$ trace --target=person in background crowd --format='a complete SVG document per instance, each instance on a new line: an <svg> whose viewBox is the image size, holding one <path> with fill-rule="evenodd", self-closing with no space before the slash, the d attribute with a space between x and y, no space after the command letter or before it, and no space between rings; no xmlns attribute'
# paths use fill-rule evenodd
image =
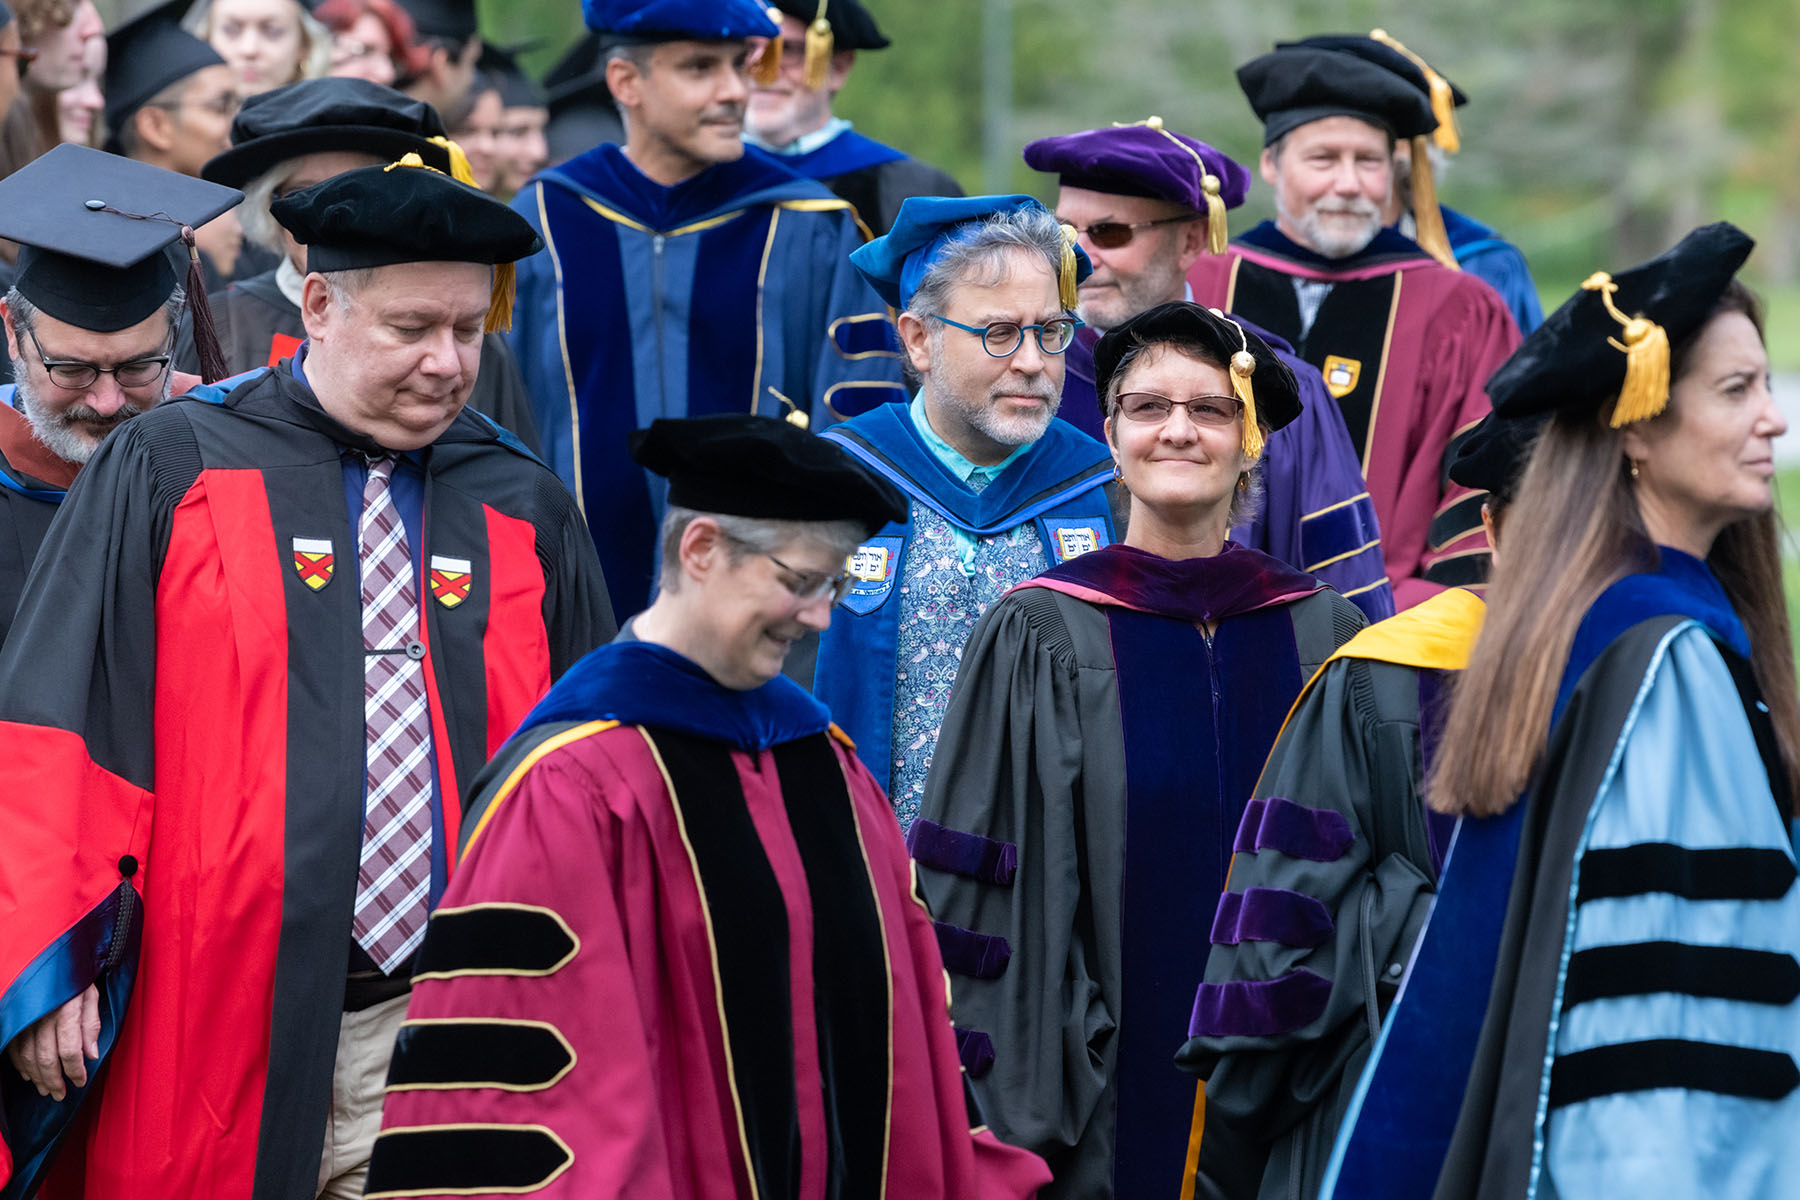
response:
<svg viewBox="0 0 1800 1200"><path fill-rule="evenodd" d="M109 213L116 223L99 238L46 207L45 190L64 179L68 155L85 168L95 188L129 197L133 212L168 212L200 225L239 201L239 193L77 146L55 150L0 183L0 236L23 243L20 273L0 304L14 384L0 387L0 640L3 644L39 548L77 473L115 428L202 381L172 370L170 352L179 318L189 298L164 250L180 238L180 227L169 220L135 222Z"/></svg>
<svg viewBox="0 0 1800 1200"><path fill-rule="evenodd" d="M1186 301L1159 305L1111 330L1095 348L1096 381L1108 414L1107 445L1131 507L1123 541L1057 565L1013 590L986 612L965 649L910 844L951 976L952 1010L977 1097L997 1137L1045 1156L1056 1179L1041 1195L1094 1200L1195 1195L1190 1145L1208 1112L1171 1057L1187 1029L1237 825L1287 709L1310 674L1364 623L1362 612L1311 577L1227 538L1257 497L1257 459L1266 439L1300 411L1295 378L1269 347L1232 321Z"/></svg>
<svg viewBox="0 0 1800 1200"><path fill-rule="evenodd" d="M503 110L496 137L497 182L493 191L508 199L547 164L549 154L545 132L549 114L543 90L520 68L516 57L525 47L509 49L488 45L483 50L481 70L488 74L497 87Z"/></svg>
<svg viewBox="0 0 1800 1200"><path fill-rule="evenodd" d="M493 192L498 179L499 167L498 151L500 128L504 114L500 92L494 79L485 72L477 70L459 115L451 124L451 136L463 149L477 185L484 191Z"/></svg>
<svg viewBox="0 0 1800 1200"><path fill-rule="evenodd" d="M746 139L780 158L795 173L821 182L854 205L864 224L877 236L890 230L902 201L910 196L963 196L962 188L949 174L852 130L850 121L833 115L833 100L846 84L859 51L878 51L891 45L871 14L858 0L773 0L781 23L778 58L766 59L745 113Z"/></svg>
<svg viewBox="0 0 1800 1200"><path fill-rule="evenodd" d="M84 46L83 70L79 82L57 93L58 132L61 141L90 147L97 145L98 124L106 102L101 85L107 62L107 42L105 38L90 39Z"/></svg>
<svg viewBox="0 0 1800 1200"><path fill-rule="evenodd" d="M20 49L30 55L29 59L15 58L14 66L27 61L30 66L20 73L18 93L6 115L3 133L5 163L0 163L0 171L16 170L60 142L56 116L57 93L78 83L86 64L88 44L104 38L104 26L92 0L20 0L14 5Z"/></svg>
<svg viewBox="0 0 1800 1200"><path fill-rule="evenodd" d="M463 409L476 377L480 330L505 320L504 265L538 248L535 233L503 205L444 173L403 161L347 172L276 201L275 214L308 248L305 353L130 421L88 463L45 542L0 665L0 1011L10 1064L1 1071L13 1189L126 1200L197 1196L361 1197L385 1079L429 909L449 880L465 787L563 670L615 632L591 540L567 491L507 434ZM83 176L42 193L61 221L99 232L85 203L105 183Z"/></svg>
<svg viewBox="0 0 1800 1200"><path fill-rule="evenodd" d="M1076 228L1095 272L1081 285L1079 314L1085 323L1066 355L1067 370L1059 416L1096 437L1103 437L1104 417L1095 388L1093 349L1102 333L1161 303L1192 298L1185 275L1202 254L1226 244L1226 211L1243 203L1250 175L1240 164L1203 142L1171 132L1157 116L1140 123L1041 139L1023 150L1028 166L1058 176L1057 218ZM1271 437L1260 461L1263 501L1231 539L1317 576L1377 620L1393 615L1393 600L1381 554L1378 522L1342 418L1315 370L1294 355L1286 342L1240 320L1274 349L1298 380L1302 408L1296 419Z"/></svg>
<svg viewBox="0 0 1800 1200"><path fill-rule="evenodd" d="M397 83L408 94L432 106L446 123L456 124L467 103L482 45L474 0L398 0L414 23L418 51L416 69Z"/></svg>
<svg viewBox="0 0 1800 1200"><path fill-rule="evenodd" d="M0 120L4 119L11 109L20 89L21 65L30 62L35 52L23 49L20 33L20 25L12 8L0 0ZM104 39L91 39L89 44L96 42L104 45Z"/></svg>
<svg viewBox="0 0 1800 1200"><path fill-rule="evenodd" d="M1116 537L1111 467L1102 444L1056 419L1064 375L1063 357L1075 334L1075 293L1089 266L1069 230L1029 196L908 199L892 232L856 251L850 259L898 316L899 336L921 387L909 405L885 404L825 432L911 497L907 515L858 548L853 564L859 578L819 646L813 688L860 747L878 782L887 790L903 831L916 815L965 642L984 610L1012 588L1048 568L1109 543Z"/></svg>
<svg viewBox="0 0 1800 1200"><path fill-rule="evenodd" d="M625 439L651 416L753 411L824 423L904 396L885 311L848 259L863 240L850 205L813 181L798 178L740 137L752 57L778 29L758 0L586 0L583 18L606 39L606 79L626 116L626 146L603 145L538 175L512 203L543 234L548 250L519 266L519 320L512 336L548 460L590 514L617 611L639 612L651 598L663 488L628 458Z"/></svg>
<svg viewBox="0 0 1800 1200"><path fill-rule="evenodd" d="M321 77L328 72L331 52L331 36L299 0L208 0L193 11L188 18L190 27L219 52L236 75L240 95L244 98L303 79Z"/></svg>
<svg viewBox="0 0 1800 1200"><path fill-rule="evenodd" d="M338 77L359 78L393 88L426 69L428 55L416 44L416 34L411 17L393 0L326 0L315 9L314 16L332 32L332 56L329 74Z"/></svg>
<svg viewBox="0 0 1800 1200"><path fill-rule="evenodd" d="M1239 84L1265 127L1260 172L1274 194L1276 218L1238 236L1222 254L1201 256L1189 274L1196 300L1246 318L1284 338L1321 373L1356 447L1379 524L1383 556L1397 607L1402 610L1445 588L1483 579L1489 554L1480 520L1482 497L1448 482L1445 472L1456 443L1489 409L1483 383L1518 342L1518 330L1498 295L1484 283L1441 262L1384 223L1392 188L1394 141L1429 134L1438 121L1425 94L1390 70L1346 51L1286 44L1238 69Z"/></svg>
<svg viewBox="0 0 1800 1200"><path fill-rule="evenodd" d="M558 165L601 144L623 144L624 129L619 110L606 82L604 57L599 34L589 31L546 72L543 80L549 120L544 129L549 165Z"/></svg>
<svg viewBox="0 0 1800 1200"><path fill-rule="evenodd" d="M1198 1162L1202 1194L1244 1200L1318 1196L1335 1136L1385 1015L1399 989L1454 834L1454 821L1424 804L1424 782L1438 754L1451 687L1473 651L1486 608L1475 590L1459 587L1446 590L1357 634L1309 681L1282 729L1239 829L1211 952L1178 1065L1205 1080L1207 1115ZM1487 494L1483 516L1498 563L1505 515L1542 421L1490 415L1464 440L1450 470L1455 482Z"/></svg>

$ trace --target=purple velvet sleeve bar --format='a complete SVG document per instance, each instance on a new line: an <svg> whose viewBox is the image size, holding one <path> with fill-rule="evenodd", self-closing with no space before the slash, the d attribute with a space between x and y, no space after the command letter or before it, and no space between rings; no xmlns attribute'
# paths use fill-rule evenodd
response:
<svg viewBox="0 0 1800 1200"><path fill-rule="evenodd" d="M1010 945L1004 937L986 935L942 922L933 922L945 967L951 972L978 979L997 979L1004 972L1011 955Z"/></svg>
<svg viewBox="0 0 1800 1200"><path fill-rule="evenodd" d="M1198 989L1189 1028L1189 1037L1276 1036L1290 1033L1311 1023L1324 1012L1331 990L1330 980L1301 968L1273 980L1246 982L1204 983Z"/></svg>
<svg viewBox="0 0 1800 1200"><path fill-rule="evenodd" d="M1310 808L1281 797L1252 799L1247 805L1236 836L1234 852L1255 853L1265 850L1274 850L1290 857L1320 862L1333 862L1342 856L1355 841L1346 817L1335 811Z"/></svg>
<svg viewBox="0 0 1800 1200"><path fill-rule="evenodd" d="M984 1032L955 1027L954 1031L961 1063L971 1078L982 1079L991 1069L995 1060L995 1054L991 1038Z"/></svg>
<svg viewBox="0 0 1800 1200"><path fill-rule="evenodd" d="M1323 903L1313 897L1285 889L1251 887L1241 893L1225 892L1221 896L1211 933L1211 941L1217 945L1236 945L1245 941L1274 943L1301 949L1316 948L1329 940L1335 929L1333 918Z"/></svg>
<svg viewBox="0 0 1800 1200"><path fill-rule="evenodd" d="M1016 873L1018 860L1017 847L1013 843L996 841L983 836L950 829L922 817L913 822L907 837L909 853L922 865L992 885L1010 887Z"/></svg>

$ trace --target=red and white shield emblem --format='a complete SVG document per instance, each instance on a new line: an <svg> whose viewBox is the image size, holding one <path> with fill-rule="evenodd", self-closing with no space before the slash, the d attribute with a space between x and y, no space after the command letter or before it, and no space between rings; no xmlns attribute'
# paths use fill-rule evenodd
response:
<svg viewBox="0 0 1800 1200"><path fill-rule="evenodd" d="M472 564L469 560L433 555L430 560L429 581L433 595L445 608L455 608L468 598L472 584Z"/></svg>
<svg viewBox="0 0 1800 1200"><path fill-rule="evenodd" d="M332 580L334 572L334 551L332 542L327 539L309 539L296 537L292 539L293 561L295 569L306 586L315 591L322 589Z"/></svg>

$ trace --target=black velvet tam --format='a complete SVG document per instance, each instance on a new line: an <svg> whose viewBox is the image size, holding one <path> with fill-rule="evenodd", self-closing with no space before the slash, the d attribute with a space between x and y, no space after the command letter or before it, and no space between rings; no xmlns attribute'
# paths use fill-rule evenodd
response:
<svg viewBox="0 0 1800 1200"><path fill-rule="evenodd" d="M428 140L447 135L436 109L427 103L366 80L328 77L293 83L247 98L232 124L230 148L209 161L202 170L203 178L240 188L278 165L308 154L324 152L365 152L389 162L409 153L418 153L427 165L446 171L450 168L449 150Z"/></svg>
<svg viewBox="0 0 1800 1200"><path fill-rule="evenodd" d="M1620 392L1626 376L1627 356L1614 343L1623 337L1623 327L1608 311L1599 292L1580 289L1524 340L1510 358L1490 377L1486 388L1498 414L1511 417L1556 411L1573 416L1595 412ZM1627 318L1643 317L1662 327L1673 347L1705 325L1724 291L1754 247L1753 239L1732 224L1721 222L1695 229L1664 255L1612 277L1618 287L1612 302Z"/></svg>
<svg viewBox="0 0 1800 1200"><path fill-rule="evenodd" d="M1457 442L1455 454L1448 469L1449 479L1462 486L1490 493L1499 503L1509 503L1515 495L1518 481L1546 419L1542 417L1507 418L1491 413Z"/></svg>
<svg viewBox="0 0 1800 1200"><path fill-rule="evenodd" d="M857 0L828 0L824 17L831 28L835 50L877 50L887 48L891 43L879 28L872 13ZM774 7L810 26L817 16L819 7L815 0L771 0Z"/></svg>
<svg viewBox="0 0 1800 1200"><path fill-rule="evenodd" d="M1427 94L1392 70L1353 53L1289 43L1238 68L1238 82L1259 119L1264 122L1264 145L1269 145L1300 125L1333 116L1351 116L1388 131L1398 139L1432 133L1438 123Z"/></svg>
<svg viewBox="0 0 1800 1200"><path fill-rule="evenodd" d="M192 0L170 0L135 16L107 37L107 61L103 84L106 124L115 137L136 112L166 88L206 67L224 65L224 59L205 41L185 31L179 24Z"/></svg>
<svg viewBox="0 0 1800 1200"><path fill-rule="evenodd" d="M541 250L542 241L524 218L496 199L437 170L403 163L355 169L278 199L271 206L272 215L308 250L307 270L324 272L433 261L505 264Z"/></svg>
<svg viewBox="0 0 1800 1200"><path fill-rule="evenodd" d="M1128 349L1137 344L1152 345L1169 341L1198 342L1212 350L1221 364L1229 365L1233 355L1246 348L1255 360L1255 369L1251 379L1259 421L1272 431L1283 427L1298 417L1302 409L1297 381L1288 367L1260 337L1229 319L1193 302L1175 301L1154 307L1102 335L1094 350L1096 390L1103 404L1114 374Z"/></svg>
<svg viewBox="0 0 1800 1200"><path fill-rule="evenodd" d="M1292 42L1277 43L1277 51L1298 48L1349 53L1388 70L1400 76L1426 96L1430 96L1430 84L1424 72L1411 58L1387 44L1365 35L1339 34L1335 35L1317 35ZM1468 96L1446 77L1444 82L1449 85L1454 105L1459 108L1468 102Z"/></svg>
<svg viewBox="0 0 1800 1200"><path fill-rule="evenodd" d="M632 459L649 470L669 479L669 504L702 512L758 518L817 522L843 520L859 521L871 534L890 522L904 521L908 510L903 493L868 470L840 446L780 419L744 414L727 414L685 419L656 419L648 428L631 434Z"/></svg>
<svg viewBox="0 0 1800 1200"><path fill-rule="evenodd" d="M242 192L85 147L63 143L0 182L0 236L22 244L15 285L28 301L55 319L95 332L112 332L134 326L154 313L173 293L177 280L165 248L180 237L183 225L197 228L241 202Z"/></svg>

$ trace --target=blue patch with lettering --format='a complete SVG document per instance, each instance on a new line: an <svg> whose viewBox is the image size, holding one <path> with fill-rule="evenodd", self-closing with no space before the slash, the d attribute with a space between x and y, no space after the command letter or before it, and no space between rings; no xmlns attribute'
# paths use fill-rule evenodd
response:
<svg viewBox="0 0 1800 1200"><path fill-rule="evenodd" d="M848 559L848 572L857 578L842 602L842 607L855 615L867 615L881 606L891 593L898 578L901 554L906 541L902 536L874 537L858 547Z"/></svg>
<svg viewBox="0 0 1800 1200"><path fill-rule="evenodd" d="M1051 555L1056 563L1062 563L1108 544L1111 539L1104 522L1098 517L1089 516L1075 519L1048 518L1044 523Z"/></svg>

